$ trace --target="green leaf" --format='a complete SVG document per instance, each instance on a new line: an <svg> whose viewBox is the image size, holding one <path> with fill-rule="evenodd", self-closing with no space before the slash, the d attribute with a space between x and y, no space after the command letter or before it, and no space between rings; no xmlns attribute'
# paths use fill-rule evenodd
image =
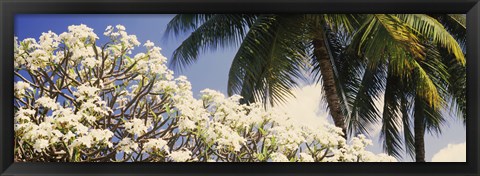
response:
<svg viewBox="0 0 480 176"><path fill-rule="evenodd" d="M263 128L258 128L258 130L259 130L261 135L263 136L267 133L266 132Z"/></svg>
<svg viewBox="0 0 480 176"><path fill-rule="evenodd" d="M150 110L150 112L156 121L158 118L159 117L155 114L153 110Z"/></svg>
<svg viewBox="0 0 480 176"><path fill-rule="evenodd" d="M169 104L165 104L164 106L166 110L166 111L169 115L171 110L170 108L170 105Z"/></svg>

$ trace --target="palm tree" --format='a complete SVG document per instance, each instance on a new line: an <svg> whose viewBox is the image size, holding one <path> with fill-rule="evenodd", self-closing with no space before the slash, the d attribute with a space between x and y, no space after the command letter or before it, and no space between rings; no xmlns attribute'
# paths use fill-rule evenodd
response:
<svg viewBox="0 0 480 176"><path fill-rule="evenodd" d="M402 140L408 154L420 162L425 161L424 138L425 130L438 135L441 131L441 126L445 119L441 111L447 108L447 104L456 103L459 110L455 111L465 119L464 109L465 105L465 71L463 53L460 47L454 52L448 52L448 47L437 47L438 43L445 43L436 40L434 36L442 26L430 16L424 15L386 15L393 19L398 18L400 22L406 23L401 26L421 26L416 23L430 22L427 27L432 31L413 30L415 36L407 37L418 40L424 54L416 56L407 48L401 46L401 42L394 43L381 41L389 41L388 35L382 35L382 31L372 32L363 32L361 27L349 45L355 47L354 51L361 51L360 56L366 58L364 62L358 63L359 61L348 57L355 57L347 53L335 59L342 62L342 56L344 63L336 64L345 67L341 81L345 85L352 109L349 121L349 132L369 133L365 127L378 121L382 122L381 136L384 140L384 148L390 155L399 156ZM448 24L447 30L457 34L465 34L465 25L455 22L444 20L453 18L449 15L441 15L442 20L437 20ZM451 43L455 42L454 37L464 47L465 35L456 35L448 37ZM382 116L375 103L381 95L385 96L383 102L384 106ZM376 20L371 20L363 26L373 26ZM372 38L363 44L357 38ZM360 45L372 46L365 50L361 50ZM400 33L397 37L403 37Z"/></svg>
<svg viewBox="0 0 480 176"><path fill-rule="evenodd" d="M294 79L302 77L300 71L304 69L306 58L310 58L309 49L314 48L312 62L316 65L315 70L321 72L324 88L332 118L336 126L343 129L344 134L346 134L345 113L342 109L341 100L339 96L330 55L327 48L327 42L324 37L324 32L312 32L312 30L320 25L320 21L328 21L333 25L340 26L342 22L348 24L343 27L351 28L350 22L354 19L346 15L332 15L328 16L308 15L276 15L272 14L264 15L230 14L213 15L209 14L182 14L174 17L167 27L167 33L181 34L194 29L191 34L174 52L172 59L172 67L181 69L196 60L200 52L207 50L215 50L221 47L240 45L229 72L228 91L229 95L236 94L242 94L244 103L260 101L271 105L282 102L291 95L290 88L297 86L298 81ZM316 40L311 40L314 35Z"/></svg>
<svg viewBox="0 0 480 176"><path fill-rule="evenodd" d="M180 34L193 31L173 54L173 67L184 67L194 62L200 53L209 49L215 50L221 47L240 45L230 69L228 84L228 94L242 94L244 103L258 101L273 104L283 101L286 97L291 96L290 88L297 85L296 79L302 76L298 70L304 69L305 62L310 62L313 66L313 72L319 73L326 96L327 103L336 126L342 128L346 137L348 119L349 133L358 132L366 133L367 126L382 119L382 134L385 150L390 154L398 156L401 148L400 126L397 119L402 116L405 145L410 154L416 153L417 161L424 160L423 138L426 127L438 131L443 118L438 112L445 103L442 88L451 86L448 81L450 76L430 63L430 54L441 48L447 53L460 68L464 66L465 60L460 46L438 21L428 15L386 15L382 14L366 15L258 15L236 14L198 14L194 15L178 15L168 24L167 33ZM385 95L383 116L379 114L378 110L373 101L380 96L382 91ZM414 138L410 128L410 117L414 117ZM335 40L344 36L344 45L335 45ZM451 92L454 98L459 95ZM414 104L408 102L416 100Z"/></svg>

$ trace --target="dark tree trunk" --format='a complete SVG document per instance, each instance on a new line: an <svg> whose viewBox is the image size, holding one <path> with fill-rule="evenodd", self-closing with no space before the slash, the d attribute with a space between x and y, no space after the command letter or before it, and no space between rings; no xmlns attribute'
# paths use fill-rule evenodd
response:
<svg viewBox="0 0 480 176"><path fill-rule="evenodd" d="M414 123L415 143L415 154L416 162L425 162L425 151L424 140L425 128L424 123L423 116L418 115L417 116L417 111L421 111L424 109L419 109L415 108L416 114L414 118ZM418 114L422 114L423 113L418 113Z"/></svg>
<svg viewBox="0 0 480 176"><path fill-rule="evenodd" d="M325 39L323 35L317 35L313 41L314 50L314 54L319 64L320 72L322 76L323 83L323 87L325 92L327 103L332 117L336 127L342 128L344 134L344 138L346 138L346 131L345 118L342 112L341 107L339 96L336 87L335 77L332 64L330 58L330 56L327 50L326 43Z"/></svg>

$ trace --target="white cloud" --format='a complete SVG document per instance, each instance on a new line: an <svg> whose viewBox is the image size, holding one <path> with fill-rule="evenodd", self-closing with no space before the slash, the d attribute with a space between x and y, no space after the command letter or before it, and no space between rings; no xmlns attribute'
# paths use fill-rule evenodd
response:
<svg viewBox="0 0 480 176"><path fill-rule="evenodd" d="M304 122L310 124L315 124L315 122L323 122L327 120L328 114L326 107L323 103L322 98L322 89L321 85L317 84L313 84L311 85L307 85L300 88L293 89L292 92L296 98L287 99L284 104L280 104L274 108L276 108L287 113L291 116L297 118L299 122Z"/></svg>
<svg viewBox="0 0 480 176"><path fill-rule="evenodd" d="M434 154L432 158L432 162L466 162L466 142L458 144L448 144L448 146L440 150L435 154Z"/></svg>

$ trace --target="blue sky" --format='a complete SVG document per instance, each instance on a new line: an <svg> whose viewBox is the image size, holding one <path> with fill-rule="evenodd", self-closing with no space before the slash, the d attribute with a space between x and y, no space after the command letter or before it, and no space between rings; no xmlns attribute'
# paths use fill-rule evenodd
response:
<svg viewBox="0 0 480 176"><path fill-rule="evenodd" d="M167 24L174 15L173 14L139 15L130 14L120 15L87 15L81 14L75 15L53 14L45 15L31 14L33 15L24 14L15 16L15 35L21 40L28 38L38 38L42 33L50 30L58 34L67 31L67 26L74 25L84 24L93 29L101 39L104 31L107 26L121 24L125 26L129 34L135 34L140 42L143 43L149 40L162 48L162 54L170 58L175 48L178 47L186 36L181 36L167 40L163 36ZM181 75L187 76L192 85L194 95L198 95L200 91L206 88L214 89L220 91L225 94L227 93L227 85L228 71L236 50L235 48L228 48L213 52L209 52L201 55L197 63L193 64L181 72L175 72L176 76ZM430 161L433 156L441 150L445 148L440 155L448 160L449 157L457 156L459 151L457 146L456 150L451 149L454 144L464 143L466 139L466 133L461 121L457 120L453 117L448 120L443 132L441 136L436 136L426 135L426 160ZM378 141L378 134L374 134L372 138L374 141L374 146L369 148L370 152L381 153L381 145ZM311 111L323 111L322 106L318 106ZM412 161L407 155L402 161ZM312 93L311 88L306 91L302 93ZM447 147L450 143L451 147Z"/></svg>

